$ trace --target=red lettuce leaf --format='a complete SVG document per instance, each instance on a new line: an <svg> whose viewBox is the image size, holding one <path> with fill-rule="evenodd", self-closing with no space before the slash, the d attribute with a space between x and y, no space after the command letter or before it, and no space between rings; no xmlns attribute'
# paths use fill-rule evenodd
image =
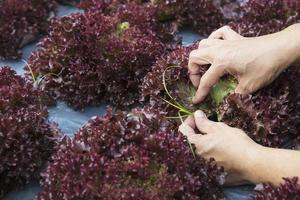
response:
<svg viewBox="0 0 300 200"><path fill-rule="evenodd" d="M132 10L128 9L121 9L113 16L105 16L100 12L92 11L81 14L73 14L53 21L51 25L49 35L39 44L39 50L33 53L29 60L29 66L32 70L35 77L44 77L40 83L40 88L51 98L64 100L77 109L81 109L88 105L98 105L102 100L106 100L118 107L124 107L133 103L138 99L138 87L143 77L158 56L162 54L166 48L152 29L153 25L151 19L146 11L140 14L136 6L131 6ZM148 23L140 21L144 13ZM29 71L27 68L27 75L30 79ZM135 15L140 17L134 18Z"/></svg>

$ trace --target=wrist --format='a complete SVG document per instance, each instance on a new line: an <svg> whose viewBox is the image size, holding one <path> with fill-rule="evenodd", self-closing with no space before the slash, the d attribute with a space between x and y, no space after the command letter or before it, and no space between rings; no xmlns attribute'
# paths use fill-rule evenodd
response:
<svg viewBox="0 0 300 200"><path fill-rule="evenodd" d="M256 184L263 182L264 182L263 173L265 167L264 165L266 162L266 156L264 155L267 155L266 150L266 148L260 145L255 143L254 145L249 148L247 155L247 160L248 160L243 171L243 176L245 180L246 181L251 183Z"/></svg>

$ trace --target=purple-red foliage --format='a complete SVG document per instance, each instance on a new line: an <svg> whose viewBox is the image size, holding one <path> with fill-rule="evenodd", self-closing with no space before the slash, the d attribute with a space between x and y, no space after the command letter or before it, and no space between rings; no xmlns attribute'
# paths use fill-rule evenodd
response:
<svg viewBox="0 0 300 200"><path fill-rule="evenodd" d="M296 0L248 0L241 8L241 13L242 17L238 19L233 21L230 25L236 31L245 36L256 36L268 34L280 31L286 27L300 21L300 17L299 13L300 7L300 1Z"/></svg>
<svg viewBox="0 0 300 200"><path fill-rule="evenodd" d="M0 5L0 59L9 58L13 59L17 59L21 57L21 53L20 48L32 41L36 39L47 31L48 27L49 19L53 16L55 11L56 5L54 0L1 0Z"/></svg>
<svg viewBox="0 0 300 200"><path fill-rule="evenodd" d="M141 82L141 80L150 67L160 55L164 52L165 48L163 44L152 30L153 24L147 12L139 13L135 6L130 6L125 9L121 9L118 13L113 16L105 16L100 12L92 11L81 14L73 14L53 21L51 25L49 35L40 43L39 48L29 59L29 65L36 77L45 76L40 86L44 92L48 94L49 98L61 99L67 102L76 108L82 108L87 105L94 105L100 103L101 100L107 100L117 106L126 106L131 104L138 99L138 86ZM147 19L146 22L140 19Z"/></svg>
<svg viewBox="0 0 300 200"><path fill-rule="evenodd" d="M282 178L284 179L284 183L280 184L280 186L276 188L269 184L264 184L262 190L258 191L258 193L254 198L253 196L252 200L300 200L300 186L299 179L298 177L294 177L292 178Z"/></svg>
<svg viewBox="0 0 300 200"><path fill-rule="evenodd" d="M32 84L28 83L21 77L15 74L17 73L8 67L4 67L0 69L0 198L7 192L14 187L25 183L36 175L43 165L45 161L49 159L56 141L58 134L56 127L48 123L47 118L47 109L39 100L40 92L33 88Z"/></svg>
<svg viewBox="0 0 300 200"><path fill-rule="evenodd" d="M298 67L291 67L284 72L269 86L252 95L245 95L233 94L226 98L224 104L219 107L219 112L221 120L232 126L242 129L258 143L268 146L277 147L283 145L285 140L289 137L290 139L300 136L299 132L300 128L300 110L299 106L300 98L299 90L300 86L300 72Z"/></svg>
<svg viewBox="0 0 300 200"><path fill-rule="evenodd" d="M120 112L113 114L111 110L103 117L94 117L76 134L74 140L66 139L62 142L57 154L52 157L52 161L43 175L42 191L37 198L41 200L63 199L67 200L84 199L134 200L138 199L149 200L165 200L178 199L182 200L219 199L223 197L221 186L224 180L223 169L218 167L211 162L198 157L194 158L182 134L178 134L176 125L165 119L165 113L155 109L146 108L134 110L130 113Z"/></svg>

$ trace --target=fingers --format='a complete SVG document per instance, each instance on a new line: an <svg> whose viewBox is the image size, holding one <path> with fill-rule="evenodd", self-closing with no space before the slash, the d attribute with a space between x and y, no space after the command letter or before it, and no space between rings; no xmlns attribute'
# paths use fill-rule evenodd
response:
<svg viewBox="0 0 300 200"><path fill-rule="evenodd" d="M211 35L207 38L210 39L216 39L231 40L235 40L243 38L244 37L240 35L229 27L230 26L224 26L211 33Z"/></svg>
<svg viewBox="0 0 300 200"><path fill-rule="evenodd" d="M210 121L202 111L198 110L194 113L194 114L196 126L199 131L203 133L207 134L215 132L216 129L214 128L219 127L220 124L216 122Z"/></svg>
<svg viewBox="0 0 300 200"><path fill-rule="evenodd" d="M200 134L196 134L193 128L188 125L185 123L184 123L179 126L179 131L184 135L185 135L190 143L196 144L198 143L201 136Z"/></svg>
<svg viewBox="0 0 300 200"><path fill-rule="evenodd" d="M199 74L200 70L199 66L201 65L210 64L211 62L211 53L209 48L205 48L201 49L197 49L192 51L189 56L189 60L188 67L190 79L192 83L195 87L198 87L200 81L200 77Z"/></svg>
<svg viewBox="0 0 300 200"><path fill-rule="evenodd" d="M203 101L208 94L210 90L219 80L225 73L225 69L223 67L214 65L211 65L211 66L201 78L200 82L199 80L199 85L196 93L192 100L194 104L201 103L199 102Z"/></svg>

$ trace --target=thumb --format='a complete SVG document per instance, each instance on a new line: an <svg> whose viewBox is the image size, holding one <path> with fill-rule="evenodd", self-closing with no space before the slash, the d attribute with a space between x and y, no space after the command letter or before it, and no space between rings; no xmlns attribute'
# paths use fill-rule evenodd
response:
<svg viewBox="0 0 300 200"><path fill-rule="evenodd" d="M208 134L212 132L216 122L211 121L206 117L205 113L199 110L197 110L194 114L196 126L200 132Z"/></svg>
<svg viewBox="0 0 300 200"><path fill-rule="evenodd" d="M204 100L207 95L208 95L210 90L219 80L225 73L224 67L220 67L216 65L212 64L210 67L202 77L199 85L195 95L192 100L194 104L200 103L200 102Z"/></svg>

